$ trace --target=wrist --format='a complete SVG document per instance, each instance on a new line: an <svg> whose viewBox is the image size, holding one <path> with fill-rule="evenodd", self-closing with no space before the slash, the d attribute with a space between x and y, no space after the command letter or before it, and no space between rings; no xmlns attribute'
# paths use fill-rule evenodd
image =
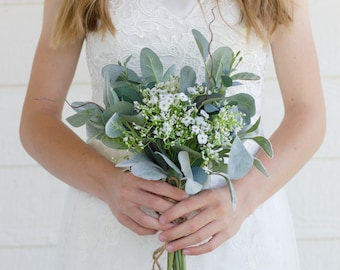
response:
<svg viewBox="0 0 340 270"><path fill-rule="evenodd" d="M262 177L258 175L254 175L250 173L242 179L232 181L234 185L236 195L237 203L236 208L243 212L243 215L248 216L252 214L263 201L261 194L262 194L261 189L262 191L261 185L262 181L258 178Z"/></svg>

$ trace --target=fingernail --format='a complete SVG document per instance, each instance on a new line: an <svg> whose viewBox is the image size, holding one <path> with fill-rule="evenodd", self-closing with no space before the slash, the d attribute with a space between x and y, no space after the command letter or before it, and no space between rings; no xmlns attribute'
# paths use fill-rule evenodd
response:
<svg viewBox="0 0 340 270"><path fill-rule="evenodd" d="M170 244L168 244L166 250L169 252L173 252L174 251L174 247Z"/></svg>
<svg viewBox="0 0 340 270"><path fill-rule="evenodd" d="M183 252L184 255L190 255L190 251L186 249L184 249Z"/></svg>
<svg viewBox="0 0 340 270"><path fill-rule="evenodd" d="M166 237L164 235L160 234L159 236L159 240L162 242L166 242Z"/></svg>
<svg viewBox="0 0 340 270"><path fill-rule="evenodd" d="M159 220L160 224L162 224L163 225L168 223L167 220L167 218L166 217L162 215L163 216L160 216Z"/></svg>

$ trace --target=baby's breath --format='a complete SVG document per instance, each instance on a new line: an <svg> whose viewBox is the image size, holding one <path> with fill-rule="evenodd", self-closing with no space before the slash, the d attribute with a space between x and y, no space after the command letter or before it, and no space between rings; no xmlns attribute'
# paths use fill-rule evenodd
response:
<svg viewBox="0 0 340 270"><path fill-rule="evenodd" d="M141 89L142 103L134 102L135 110L142 115L145 120L142 125L133 125L133 132L129 129L123 130L125 137L123 141L129 149L143 149L147 146L153 143L157 144L158 140L162 142L163 148L170 152L173 146L185 146L190 148L194 151L201 153L203 162L203 168L208 172L211 162L222 163L219 151L231 146L233 135L243 128L242 115L232 106L225 105L220 108L217 113L210 114L202 108L200 109L192 102L199 96L205 95L206 88L202 85L197 85L194 87L188 87L186 93L179 91L180 82L178 77L173 76L168 81L159 83L152 88Z"/></svg>

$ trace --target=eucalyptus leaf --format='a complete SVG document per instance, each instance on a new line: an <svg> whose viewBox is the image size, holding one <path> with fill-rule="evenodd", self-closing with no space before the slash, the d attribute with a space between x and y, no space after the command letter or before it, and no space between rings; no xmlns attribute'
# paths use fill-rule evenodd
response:
<svg viewBox="0 0 340 270"><path fill-rule="evenodd" d="M239 179L245 176L249 171L252 167L253 163L253 157L248 151L245 147L240 139L236 136L231 147L229 158L228 169L228 174L230 178L234 180Z"/></svg>
<svg viewBox="0 0 340 270"><path fill-rule="evenodd" d="M176 69L176 65L174 64L170 66L165 73L163 77L163 81L168 81L171 77L172 76L175 74Z"/></svg>
<svg viewBox="0 0 340 270"><path fill-rule="evenodd" d="M74 111L79 112L87 111L91 111L99 113L104 110L101 106L93 102L87 101L85 102L72 102L71 106Z"/></svg>
<svg viewBox="0 0 340 270"><path fill-rule="evenodd" d="M88 121L86 124L86 129L87 139L90 140L95 139L100 135L105 134L105 130L104 126L97 127L99 126L95 124L97 123L91 122L93 121Z"/></svg>
<svg viewBox="0 0 340 270"><path fill-rule="evenodd" d="M144 155L142 154L131 156L128 160L120 162L116 164L116 167L130 167L130 170L135 176L140 177L144 179L151 180L157 180L166 179L167 176L164 170L159 166L154 163L150 160Z"/></svg>
<svg viewBox="0 0 340 270"><path fill-rule="evenodd" d="M151 49L147 48L143 48L140 55L140 63L142 74L144 78L148 78L148 81L159 82L161 82L163 77L163 66L158 56Z"/></svg>
<svg viewBox="0 0 340 270"><path fill-rule="evenodd" d="M207 69L209 73L207 74L206 75L206 83L208 84L210 76L216 79L213 83L215 87L221 83L221 76L224 75L224 70L229 67L231 62L234 55L233 51L228 47L219 47L212 55L213 60L209 59L207 63Z"/></svg>
<svg viewBox="0 0 340 270"><path fill-rule="evenodd" d="M216 112L220 111L219 110L218 108L210 103L206 103L205 105L204 103L204 109L208 114Z"/></svg>
<svg viewBox="0 0 340 270"><path fill-rule="evenodd" d="M140 113L132 115L120 115L120 119L121 121L125 121L131 123L137 124L137 125L141 126L143 125L145 120L142 113L140 111Z"/></svg>
<svg viewBox="0 0 340 270"><path fill-rule="evenodd" d="M206 38L202 35L202 33L195 29L193 29L192 31L193 37L194 35L195 40L200 52L204 62L206 59L209 53L209 43Z"/></svg>
<svg viewBox="0 0 340 270"><path fill-rule="evenodd" d="M233 81L232 78L226 75L222 75L221 77L222 83L224 87L229 87L233 85Z"/></svg>
<svg viewBox="0 0 340 270"><path fill-rule="evenodd" d="M104 121L105 122L106 122L111 118L113 114L117 113L120 115L131 115L135 114L134 105L129 102L124 101L120 101L115 104L111 106L104 111L102 116Z"/></svg>
<svg viewBox="0 0 340 270"><path fill-rule="evenodd" d="M107 147L113 149L127 149L127 146L122 144L120 139L118 138L110 138L105 134L101 136L99 137L101 138L97 138Z"/></svg>
<svg viewBox="0 0 340 270"><path fill-rule="evenodd" d="M113 115L106 124L105 127L105 132L108 137L113 138L117 138L122 136L123 135L122 130L124 129L120 121L118 112L113 114Z"/></svg>
<svg viewBox="0 0 340 270"><path fill-rule="evenodd" d="M256 74L248 72L240 72L242 73L238 73L231 76L231 79L234 80L259 80L260 78L260 76L256 75Z"/></svg>
<svg viewBox="0 0 340 270"><path fill-rule="evenodd" d="M150 161L146 161L137 164L131 167L131 171L135 176L140 177L144 179L151 180L157 180L166 179L167 175L166 174L161 167L155 164Z"/></svg>
<svg viewBox="0 0 340 270"><path fill-rule="evenodd" d="M119 101L119 99L117 95L113 90L112 85L111 87L109 72L106 72L104 73L105 87L103 101L104 101L105 107L109 107L113 105L117 102Z"/></svg>
<svg viewBox="0 0 340 270"><path fill-rule="evenodd" d="M186 93L188 87L192 87L195 85L196 79L196 74L194 70L190 66L186 66L182 68L180 72L180 87L179 85L180 92L182 92Z"/></svg>
<svg viewBox="0 0 340 270"><path fill-rule="evenodd" d="M124 83L124 85L118 86L114 88L114 90L117 94L120 100L122 101L126 101L132 103L135 101L140 102L141 102L141 99L138 91L138 87L137 89L130 84Z"/></svg>
<svg viewBox="0 0 340 270"><path fill-rule="evenodd" d="M94 115L90 112L92 111L81 111L83 112L79 112L71 116L66 118L66 121L71 125L74 127L80 127L87 123L93 116Z"/></svg>
<svg viewBox="0 0 340 270"><path fill-rule="evenodd" d="M230 96L227 97L229 103L232 104L236 104L239 110L240 111L246 114L245 121L245 123L246 125L250 123L250 118L255 115L256 110L255 109L255 103L254 99L251 95L244 93L241 93L237 94Z"/></svg>
<svg viewBox="0 0 340 270"><path fill-rule="evenodd" d="M119 76L121 76L121 75L125 68L123 66L115 64L108 64L102 68L102 76L104 79L107 75L108 76L110 80L111 86L113 86L115 81L116 81Z"/></svg>

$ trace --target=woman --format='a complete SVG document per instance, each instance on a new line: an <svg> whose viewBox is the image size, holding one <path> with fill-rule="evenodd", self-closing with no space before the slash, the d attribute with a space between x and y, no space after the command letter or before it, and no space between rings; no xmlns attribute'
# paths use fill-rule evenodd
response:
<svg viewBox="0 0 340 270"><path fill-rule="evenodd" d="M309 159L321 144L325 130L325 113L317 60L309 21L307 0L284 1L274 0L251 1L221 0L217 2L213 0L181 0L163 1L141 0L132 1L114 0L45 0L43 28L35 57L22 116L20 133L23 146L43 167L75 189L71 189L66 205L65 228L61 269L150 269L152 264L151 253L165 241L169 252L182 249L187 256L188 269L299 269L290 217L284 193L281 189ZM208 37L209 33L208 25L215 13L216 19L212 25L215 46L229 46L235 51L241 50L244 60L239 68L263 75L269 45L272 51L284 105L284 117L279 127L270 138L276 155L272 160L256 148L251 149L264 164L270 174L268 179L255 169L234 184L238 200L236 211L232 211L228 189L219 183L218 179L212 180L211 188L191 197L179 190L164 183L144 180L115 167L109 158L114 154L97 142L87 145L72 132L61 120L61 112L72 80L83 43L86 38L88 64L91 75L95 102L101 102L103 81L99 72L104 65L125 60L128 55L137 56L142 47L150 47L166 61L179 67L189 64L198 70L202 64L194 48L190 29L196 28ZM260 115L261 81L238 89L251 94L256 99ZM171 225L171 221L194 211L198 212L196 217L176 226ZM163 213L159 218L145 213L141 208L146 208ZM165 197L178 201L176 205L169 202ZM138 64L132 61L132 67L137 68Z"/></svg>

